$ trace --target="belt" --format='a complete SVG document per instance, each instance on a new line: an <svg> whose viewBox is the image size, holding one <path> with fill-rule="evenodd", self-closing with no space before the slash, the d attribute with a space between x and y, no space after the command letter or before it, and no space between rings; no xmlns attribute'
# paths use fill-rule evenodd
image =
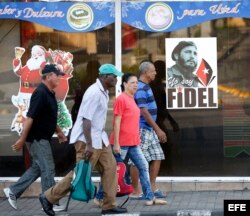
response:
<svg viewBox="0 0 250 216"><path fill-rule="evenodd" d="M21 85L25 88L35 88L40 84L38 83L32 83L26 82L22 82Z"/></svg>

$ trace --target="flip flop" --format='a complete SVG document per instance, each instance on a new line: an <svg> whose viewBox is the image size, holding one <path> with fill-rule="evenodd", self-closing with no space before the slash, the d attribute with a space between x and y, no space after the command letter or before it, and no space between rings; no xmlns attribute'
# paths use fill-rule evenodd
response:
<svg viewBox="0 0 250 216"><path fill-rule="evenodd" d="M131 200L139 200L143 198L143 194L137 194L139 195L134 194L130 194L129 197Z"/></svg>
<svg viewBox="0 0 250 216"><path fill-rule="evenodd" d="M154 199L152 200L146 201L145 204L146 206L161 205L166 205L167 203L167 201L162 199Z"/></svg>

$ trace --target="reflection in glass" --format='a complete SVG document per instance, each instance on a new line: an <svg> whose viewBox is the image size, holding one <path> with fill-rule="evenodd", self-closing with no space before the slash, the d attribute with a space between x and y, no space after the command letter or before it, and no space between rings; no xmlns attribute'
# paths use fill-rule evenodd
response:
<svg viewBox="0 0 250 216"><path fill-rule="evenodd" d="M1 59L0 68L1 77L0 82L0 116L1 120L0 125L0 176L18 176L22 174L24 169L29 166L30 162L26 148L22 153L13 153L10 146L17 140L18 134L15 132L11 132L11 124L14 117L17 112L17 108L13 105L11 100L12 96L17 94L19 89L19 77L15 75L12 64L15 57L21 61L24 66L31 56L31 48L35 45L39 45L43 47L47 50L51 49L54 53L57 50L62 50L73 54L73 64L74 70L72 73L73 77L69 81L69 92L65 102L70 112L76 100L81 99L82 95L88 86L95 82L98 75L98 66L103 63L114 63L114 24L93 32L85 33L72 33L62 32L37 24L25 21L11 20L1 20L1 24L0 28L3 36L1 36L1 50L6 50L0 54ZM62 145L58 144L55 138L52 145L55 158L57 175L63 176L74 162L75 156L73 145L66 144ZM113 97L115 91L111 91ZM19 47L23 47L21 50Z"/></svg>
<svg viewBox="0 0 250 216"><path fill-rule="evenodd" d="M139 63L145 59L153 61L165 61L165 52L170 52L165 47L165 38L204 37L217 37L218 75L218 91L219 109L187 110L170 110L169 112L174 119L178 123L180 130L176 131L169 120L165 119L164 124L167 129L169 143L162 145L166 156L166 160L162 162L160 175L164 176L168 175L173 176L246 176L250 174L248 166L250 159L250 100L249 77L248 68L250 67L249 48L250 38L248 32L250 24L249 19L235 18L226 18L228 19L213 20L188 28L174 32L164 33L155 33L143 31L123 24L123 53L122 58L123 72L132 72L137 74Z"/></svg>

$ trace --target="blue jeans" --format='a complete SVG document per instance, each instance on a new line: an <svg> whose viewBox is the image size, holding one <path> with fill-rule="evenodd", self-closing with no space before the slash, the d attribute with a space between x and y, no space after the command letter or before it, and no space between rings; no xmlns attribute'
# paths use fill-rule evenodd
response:
<svg viewBox="0 0 250 216"><path fill-rule="evenodd" d="M153 200L154 196L154 194L151 188L149 173L149 166L147 160L146 160L140 147L141 146L121 146L121 156L123 160L125 159L127 155L132 161L137 168L139 172L139 176L142 189L145 199L149 200ZM96 199L103 199L103 193L101 183L100 186L96 195Z"/></svg>
<svg viewBox="0 0 250 216"><path fill-rule="evenodd" d="M15 184L10 186L10 189L16 197L17 198L19 198L22 194L37 178L41 176L41 182L42 192L44 192L55 184L54 178L55 176L55 168L54 161L50 144L51 143L47 140L42 139L38 141L34 140L31 144L30 142L26 142L27 147L29 151L30 155L32 159L32 164L30 168L23 174Z"/></svg>

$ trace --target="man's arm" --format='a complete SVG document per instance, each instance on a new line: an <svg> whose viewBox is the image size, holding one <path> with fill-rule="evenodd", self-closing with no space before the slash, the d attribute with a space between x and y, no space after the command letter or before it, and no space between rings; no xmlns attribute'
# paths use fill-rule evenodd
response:
<svg viewBox="0 0 250 216"><path fill-rule="evenodd" d="M27 117L24 123L24 127L22 133L20 137L16 142L13 146L12 144L12 150L15 151L20 151L24 145L29 132L33 123L33 119L29 117Z"/></svg>
<svg viewBox="0 0 250 216"><path fill-rule="evenodd" d="M57 124L55 131L55 132L57 135L59 142L60 143L66 142L67 140L67 138L59 126Z"/></svg>
<svg viewBox="0 0 250 216"><path fill-rule="evenodd" d="M147 108L142 107L141 109L140 107L141 113L142 115L148 124L153 128L157 135L160 141L161 142L165 142L167 141L167 137L165 133L166 132L163 132L153 119Z"/></svg>
<svg viewBox="0 0 250 216"><path fill-rule="evenodd" d="M85 118L83 118L83 133L85 137L86 141L85 158L87 161L92 155L94 150L92 146L91 128L91 121Z"/></svg>

